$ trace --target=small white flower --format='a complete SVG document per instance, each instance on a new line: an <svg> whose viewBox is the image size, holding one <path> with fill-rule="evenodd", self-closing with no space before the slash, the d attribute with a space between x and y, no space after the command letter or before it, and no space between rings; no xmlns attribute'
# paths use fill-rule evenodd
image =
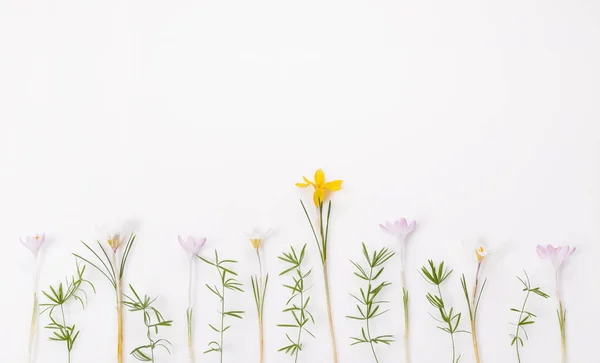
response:
<svg viewBox="0 0 600 363"><path fill-rule="evenodd" d="M265 232L263 232L257 228L253 228L251 233L250 234L244 233L245 238L249 240L254 248L257 249L259 248L263 240L265 240L271 233L272 229L269 229Z"/></svg>
<svg viewBox="0 0 600 363"><path fill-rule="evenodd" d="M27 236L24 240L20 238L20 242L33 253L34 257L37 257L39 250L43 244L45 240L45 238L44 234L37 234L33 236Z"/></svg>

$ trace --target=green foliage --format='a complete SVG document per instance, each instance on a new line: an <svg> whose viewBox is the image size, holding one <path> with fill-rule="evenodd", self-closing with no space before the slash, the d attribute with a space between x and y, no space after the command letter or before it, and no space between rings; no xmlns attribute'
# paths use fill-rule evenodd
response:
<svg viewBox="0 0 600 363"><path fill-rule="evenodd" d="M208 343L208 349L203 353L218 352L220 355L220 361L223 362L224 338L224 334L231 326L225 324L225 318L228 317L239 319L243 318L244 311L235 310L225 311L226 295L226 291L243 292L241 283L235 278L229 276L237 276L237 273L227 266L238 262L234 260L219 260L218 252L215 249L215 260L211 261L199 256L202 261L216 268L220 278L220 288L215 285L212 286L205 284L209 291L218 297L221 303L221 308L219 312L220 316L220 327L218 328L211 324L208 326L215 332L219 333L220 341L212 341Z"/></svg>
<svg viewBox="0 0 600 363"><path fill-rule="evenodd" d="M526 310L526 305L530 296L532 293L546 299L550 297L538 287L532 288L530 280L526 271L524 271L525 278L523 279L517 276L517 279L522 283L523 287L522 291L526 292L524 301L522 305L521 309L512 308L509 310L519 314L517 323L516 324L516 333L510 335L511 339L511 346L515 346L517 358L519 363L521 362L520 353L519 348L524 346L524 341L521 334L524 334L526 339L528 340L529 336L527 332L526 327L535 323L536 315ZM559 322L560 320L560 313L559 315Z"/></svg>
<svg viewBox="0 0 600 363"><path fill-rule="evenodd" d="M83 287L87 283L95 293L95 288L93 284L84 278L86 268L85 264L82 268L76 261L77 274L69 279L66 279L64 285L62 281L55 287L49 285L49 291L42 291L42 294L47 298L48 302L39 305L44 308L41 314L47 313L50 320L49 324L44 327L53 334L48 338L53 341L65 342L67 350L67 361L71 362L71 352L80 332L76 328L76 324L68 325L66 319L64 308L65 304L72 300L78 300L84 309L87 299L87 294ZM60 317L55 317L54 314L57 309L60 309Z"/></svg>
<svg viewBox="0 0 600 363"><path fill-rule="evenodd" d="M152 336L159 334L159 328L172 326L172 320L165 320L163 316L153 305L157 298L152 299L146 295L142 298L136 291L132 285L129 286L133 296L125 295L124 305L128 307L130 312L142 312L144 325L146 326L146 335L148 340L148 344L142 345L135 348L130 354L140 361L155 362L155 350L160 347L166 350L169 354L171 353L167 345L172 345L167 339L158 339Z"/></svg>
<svg viewBox="0 0 600 363"><path fill-rule="evenodd" d="M439 312L439 319L430 314L434 320L442 325L436 327L449 334L452 342L452 363L457 363L461 360L461 355L456 356L455 341L455 333L469 333L468 331L460 330L459 327L462 313L456 312L453 307L447 307L443 299L440 286L451 274L453 270L448 271L443 261L437 266L432 260L428 260L428 266L423 266L420 271L424 279L429 283L437 287L437 295L429 293L426 296L428 302Z"/></svg>
<svg viewBox="0 0 600 363"><path fill-rule="evenodd" d="M254 298L257 310L259 322L263 322L263 317L264 305L267 287L269 279L268 273L265 277L264 284L263 286L262 269L261 267L261 276L251 276L251 283L253 291ZM259 259L259 263L261 263L260 258Z"/></svg>
<svg viewBox="0 0 600 363"><path fill-rule="evenodd" d="M362 247L362 251L367 263L366 268L355 262L351 261L357 270L353 274L367 284L366 291L362 286L359 290L359 297L353 294L349 294L360 303L356 305L358 312L357 316L347 316L347 318L362 321L366 324L361 329L361 334L357 337L351 337L354 345L366 343L370 345L375 361L379 362L373 345L380 344L390 345L394 340L392 335L383 335L372 337L370 327L371 320L386 313L388 310L380 310L381 305L388 301L378 300L379 294L392 283L385 281L381 282L377 281L381 276L384 270L384 265L395 253L386 248L383 248L370 254L363 242Z"/></svg>
<svg viewBox="0 0 600 363"><path fill-rule="evenodd" d="M302 270L302 265L305 257L306 243L298 255L294 248L290 246L290 252L281 254L278 258L287 264L286 268L279 275L291 275L292 283L282 284L286 289L290 290L291 296L286 303L286 308L282 311L291 315L293 319L291 323L278 324L279 327L293 329L297 331L297 336L294 341L286 332L286 337L289 343L278 350L294 357L297 363L299 354L302 349L302 332L305 332L314 338L314 336L306 327L311 321L314 325L314 318L308 309L311 296L305 296L310 287L306 287L305 279L311 274L312 269L304 273Z"/></svg>
<svg viewBox="0 0 600 363"><path fill-rule="evenodd" d="M115 290L117 292L117 281L122 279L128 257L136 237L132 232L129 238L120 261L112 261L105 249L99 241L96 240L100 253L97 252L91 247L83 241L80 242L95 256L98 263L100 264L96 264L78 254L72 254L77 258L87 263L95 268L107 278Z"/></svg>
<svg viewBox="0 0 600 363"><path fill-rule="evenodd" d="M487 277L484 281L480 289L478 288L478 284L476 281L475 290L475 294L472 299L470 298L466 281L465 275L462 273L461 279L461 283L464 295L467 302L469 313L470 320L474 322L476 320L479 304L481 297L487 282Z"/></svg>
<svg viewBox="0 0 600 363"><path fill-rule="evenodd" d="M323 213L324 211L322 200L319 204L318 210L319 212L319 236L317 236L314 226L310 217L304 204L301 199L301 204L311 228L314 237L318 247L321 261L324 266L327 258L327 249L328 237L330 214L332 205L330 200L328 203L327 214L324 225Z"/></svg>

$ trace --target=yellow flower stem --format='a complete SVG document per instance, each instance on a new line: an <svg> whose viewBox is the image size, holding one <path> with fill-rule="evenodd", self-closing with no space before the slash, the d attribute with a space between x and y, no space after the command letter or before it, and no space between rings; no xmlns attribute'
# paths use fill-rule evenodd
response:
<svg viewBox="0 0 600 363"><path fill-rule="evenodd" d="M481 266L481 260L478 264L475 280L475 282L472 293L472 302L474 311L471 318L471 333L474 352L476 363L480 363L480 359L479 352L477 336L476 323L476 316L477 312L476 308L477 300L477 294L479 283L479 277Z"/></svg>
<svg viewBox="0 0 600 363"><path fill-rule="evenodd" d="M121 284L120 271L116 271L115 278L116 285L115 287L116 299L117 321L117 357L118 363L123 363L123 321L122 298L122 288ZM113 250L112 260L115 267L117 266L117 256L116 251Z"/></svg>
<svg viewBox="0 0 600 363"><path fill-rule="evenodd" d="M328 276L327 263L326 265L326 261L323 265L324 279L326 296L327 308L328 317L333 353L333 362L336 363L338 362L336 341L333 322L332 317L332 312L331 307L329 287Z"/></svg>

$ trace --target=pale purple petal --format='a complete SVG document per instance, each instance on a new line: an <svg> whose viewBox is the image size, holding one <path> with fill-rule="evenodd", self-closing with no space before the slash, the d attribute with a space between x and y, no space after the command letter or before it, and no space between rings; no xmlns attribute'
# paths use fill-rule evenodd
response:
<svg viewBox="0 0 600 363"><path fill-rule="evenodd" d="M573 254L576 250L576 247L573 247L570 252L569 255L569 256Z"/></svg>
<svg viewBox="0 0 600 363"><path fill-rule="evenodd" d="M567 259L569 255L570 249L568 246L559 246L557 250L557 259L559 264L561 264Z"/></svg>
<svg viewBox="0 0 600 363"><path fill-rule="evenodd" d="M536 251L539 257L543 259L546 259L547 257L547 255L545 247L538 245L536 249Z"/></svg>
<svg viewBox="0 0 600 363"><path fill-rule="evenodd" d="M408 230L409 232L407 233L412 233L416 228L416 221L412 221L408 226Z"/></svg>

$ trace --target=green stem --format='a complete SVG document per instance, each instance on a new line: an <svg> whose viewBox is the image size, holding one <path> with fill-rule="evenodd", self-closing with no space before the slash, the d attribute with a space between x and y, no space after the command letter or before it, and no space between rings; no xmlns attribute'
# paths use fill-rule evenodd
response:
<svg viewBox="0 0 600 363"><path fill-rule="evenodd" d="M145 324L147 328L147 337L149 341L151 349L151 362L153 362L155 361L154 352L154 342L151 338L151 329L150 327L146 321L146 319L144 319ZM146 314L146 310L144 309L143 313Z"/></svg>
<svg viewBox="0 0 600 363"><path fill-rule="evenodd" d="M300 289L300 304L301 310L300 315L300 319L303 323L305 321L304 302L304 282L302 281L302 285ZM298 335L296 344L299 348L300 347L301 341L301 337L303 328L304 327L300 326L298 331ZM300 349L296 349L294 362L297 363ZM303 277L303 275L299 266L298 271L299 276Z"/></svg>
<svg viewBox="0 0 600 363"><path fill-rule="evenodd" d="M195 363L195 357L193 345L193 303L192 294L194 259L194 255L190 259L189 273L188 296L188 310L186 314L187 316L188 338L188 347L189 353L190 363Z"/></svg>
<svg viewBox="0 0 600 363"><path fill-rule="evenodd" d="M523 315L526 305L526 304L531 293L529 289L527 289L527 293L520 313L516 331L515 335L516 339L515 342L517 358L518 358L518 362L521 363L521 361L519 349L519 339L520 327L519 323L522 321Z"/></svg>
<svg viewBox="0 0 600 363"><path fill-rule="evenodd" d="M258 260L259 268L258 294L257 301L258 316L259 342L259 363L262 363L264 358L264 339L263 318L264 296L265 293L263 289L267 286L263 286L263 271L261 258L259 250L260 246L256 248L256 252Z"/></svg>
<svg viewBox="0 0 600 363"><path fill-rule="evenodd" d="M371 337L370 330L369 320L367 317L366 324L367 330L367 334L369 339L369 343L374 357L376 362L379 363L378 357L377 357Z"/></svg>
<svg viewBox="0 0 600 363"><path fill-rule="evenodd" d="M405 274L405 242L404 238L399 240L400 244L401 274L401 286L403 293L404 320L405 324L404 331L404 337L405 359L405 363L410 363L409 338L409 304L408 291L406 287Z"/></svg>
<svg viewBox="0 0 600 363"><path fill-rule="evenodd" d="M62 325L65 327L67 327L63 304L60 304L62 319ZM67 343L67 354L68 360L67 358L68 363L72 362L71 361L71 351L69 348L68 341Z"/></svg>
<svg viewBox="0 0 600 363"><path fill-rule="evenodd" d="M456 357L455 344L453 328L451 324L450 320L447 321L449 331L450 333L452 345L452 363L456 363ZM442 299L442 295L440 285L438 284L437 286L440 299ZM447 315L445 307L442 309L444 316L448 316Z"/></svg>
<svg viewBox="0 0 600 363"><path fill-rule="evenodd" d="M220 340L220 363L224 362L223 361L223 351L224 331L225 309L225 285L224 272L221 271L221 269L218 269L221 276L222 283L221 302L221 319Z"/></svg>
<svg viewBox="0 0 600 363"><path fill-rule="evenodd" d="M374 357L376 362L379 363L379 362L373 343L370 331L370 319L368 314L367 312L366 325L367 335L368 337L370 346ZM372 289L371 283L373 278L373 266L370 266L369 277L369 281L368 292L367 297L371 293ZM369 310L368 308L367 311Z"/></svg>

